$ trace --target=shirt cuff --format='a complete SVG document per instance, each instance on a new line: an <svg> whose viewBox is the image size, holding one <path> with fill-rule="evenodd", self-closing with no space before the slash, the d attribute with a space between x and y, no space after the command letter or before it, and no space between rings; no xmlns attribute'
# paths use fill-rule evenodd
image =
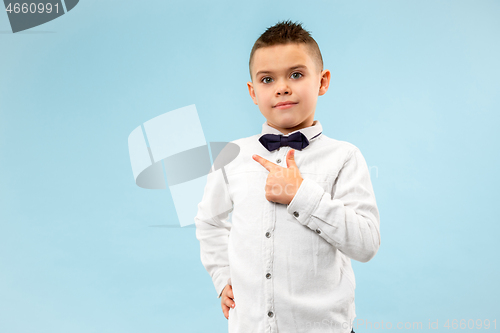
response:
<svg viewBox="0 0 500 333"><path fill-rule="evenodd" d="M311 215L319 204L325 191L321 186L312 180L304 178L299 188L291 202L287 206L287 211L292 215L304 226L308 226Z"/></svg>
<svg viewBox="0 0 500 333"><path fill-rule="evenodd" d="M216 290L218 293L218 298L220 298L223 290L226 286L227 284L231 284L230 273L230 269L228 265L221 270L221 272L215 280L214 283Z"/></svg>

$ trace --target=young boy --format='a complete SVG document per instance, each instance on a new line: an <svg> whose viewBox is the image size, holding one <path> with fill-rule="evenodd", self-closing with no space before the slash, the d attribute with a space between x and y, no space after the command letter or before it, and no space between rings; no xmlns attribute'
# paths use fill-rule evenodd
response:
<svg viewBox="0 0 500 333"><path fill-rule="evenodd" d="M251 81L247 83L251 98L266 119L259 134L231 142L239 147L238 156L222 168L216 168L208 174L204 195L195 218L196 236L200 242L201 260L212 279L231 333L272 332L290 333L301 332L352 332L352 324L356 315L354 301L355 279L350 259L366 262L373 258L380 246L379 215L367 165L359 149L350 143L329 138L322 133L322 126L314 116L318 96L327 93L330 79L330 70L324 70L320 50L314 39L299 25L286 20L267 29L254 44L249 62ZM219 165L229 158L229 148L222 151L217 158Z"/></svg>

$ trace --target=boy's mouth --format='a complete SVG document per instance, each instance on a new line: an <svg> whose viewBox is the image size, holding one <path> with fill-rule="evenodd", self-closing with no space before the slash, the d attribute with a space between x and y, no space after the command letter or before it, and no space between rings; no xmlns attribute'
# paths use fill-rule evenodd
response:
<svg viewBox="0 0 500 333"><path fill-rule="evenodd" d="M273 107L279 109L284 109L289 108L297 104L297 103L289 101L285 101L287 102L282 102L278 103Z"/></svg>

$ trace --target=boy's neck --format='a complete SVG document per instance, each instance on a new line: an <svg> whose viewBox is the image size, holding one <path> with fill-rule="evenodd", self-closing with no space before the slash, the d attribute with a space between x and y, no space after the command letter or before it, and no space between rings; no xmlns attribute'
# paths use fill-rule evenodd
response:
<svg viewBox="0 0 500 333"><path fill-rule="evenodd" d="M271 124L267 121L266 122L269 126L274 128L278 130L285 135L287 135L292 132L315 125L317 121L318 120L314 120L309 123L302 123L294 127L288 128L283 128L277 127Z"/></svg>

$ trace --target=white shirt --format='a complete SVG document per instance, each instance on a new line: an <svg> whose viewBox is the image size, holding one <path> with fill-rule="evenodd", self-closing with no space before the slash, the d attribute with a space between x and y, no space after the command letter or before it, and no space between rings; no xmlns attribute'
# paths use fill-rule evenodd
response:
<svg viewBox="0 0 500 333"><path fill-rule="evenodd" d="M233 288L235 308L230 308L228 323L229 333L276 332L284 333L307 332L350 332L355 316L355 279L350 259L366 262L373 258L380 246L379 215L367 165L359 149L351 143L332 139L323 134L320 122L316 119L311 126L300 130L311 142L305 149L295 151L295 160L303 180L292 201L287 205L271 202L265 198L265 184L269 172L251 157L255 154L286 168L286 155L291 148L287 146L270 152L257 140L264 134L284 134L264 122L261 134L232 141L241 148L237 157L222 169L209 173L202 200L195 218L196 236L200 242L201 260L212 279L218 296L229 282Z"/></svg>

